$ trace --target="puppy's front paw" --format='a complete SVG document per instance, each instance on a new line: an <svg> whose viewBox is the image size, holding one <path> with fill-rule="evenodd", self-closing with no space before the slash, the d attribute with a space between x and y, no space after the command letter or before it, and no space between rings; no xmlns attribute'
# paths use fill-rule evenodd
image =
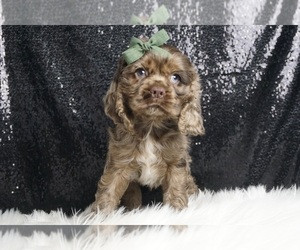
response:
<svg viewBox="0 0 300 250"><path fill-rule="evenodd" d="M91 211L96 214L96 213L100 213L106 216L110 214L114 211L114 209L106 207L107 208L102 208L99 206L93 204L92 206L92 210Z"/></svg>
<svg viewBox="0 0 300 250"><path fill-rule="evenodd" d="M173 197L169 197L166 199L165 199L164 203L169 205L174 208L174 209L179 211L187 207L188 203L188 199L187 195L183 195L181 196Z"/></svg>
<svg viewBox="0 0 300 250"><path fill-rule="evenodd" d="M114 211L116 207L115 208L114 204L106 202L99 202L95 201L92 205L91 207L91 211L94 213L101 213L105 215L108 215Z"/></svg>

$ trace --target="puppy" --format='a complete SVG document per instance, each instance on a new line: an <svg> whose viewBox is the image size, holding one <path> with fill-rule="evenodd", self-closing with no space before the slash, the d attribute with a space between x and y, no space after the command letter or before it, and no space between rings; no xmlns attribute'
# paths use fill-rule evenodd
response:
<svg viewBox="0 0 300 250"><path fill-rule="evenodd" d="M191 161L189 154L190 136L203 135L204 131L200 102L201 90L198 74L189 59L176 48L169 45L164 44L158 47L168 52L169 56L162 56L149 50L138 60L129 64L121 57L112 83L104 98L105 112L115 123L115 127L109 130L110 138L107 159L104 172L98 184L98 188L92 208L94 212L100 211L106 214L110 213L121 204L131 210L141 206L142 198L140 185L145 185L151 188L163 187L163 202L178 210L182 209L188 205L188 196L198 193L198 189L191 174L189 165Z"/></svg>

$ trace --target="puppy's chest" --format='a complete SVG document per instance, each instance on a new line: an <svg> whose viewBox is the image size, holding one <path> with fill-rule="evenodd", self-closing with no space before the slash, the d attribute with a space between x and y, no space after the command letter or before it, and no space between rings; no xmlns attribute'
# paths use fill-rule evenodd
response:
<svg viewBox="0 0 300 250"><path fill-rule="evenodd" d="M161 145L153 140L151 137L150 137L138 144L138 150L136 158L136 161L139 166L139 175L138 180L142 185L146 185L150 187L157 187L160 185L163 178L165 174L166 169L163 165L162 157L161 152Z"/></svg>

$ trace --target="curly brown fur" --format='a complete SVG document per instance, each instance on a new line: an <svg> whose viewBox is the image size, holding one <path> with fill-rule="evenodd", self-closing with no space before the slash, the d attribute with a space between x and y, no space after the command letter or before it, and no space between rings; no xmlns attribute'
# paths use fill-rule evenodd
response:
<svg viewBox="0 0 300 250"><path fill-rule="evenodd" d="M189 195L198 193L198 189L190 172L189 135L204 135L204 130L200 103L201 89L197 72L187 57L176 48L168 45L161 46L172 54L168 57L163 57L148 51L140 60L128 65L121 58L112 83L104 99L106 113L114 122L116 126L110 130L110 136L107 160L104 172L99 182L95 201L92 207L93 211L99 210L105 213L110 213L118 207L120 201L130 209L141 207L141 193L139 185L145 185L151 188L162 186L163 194L163 202L179 210L187 206Z"/></svg>

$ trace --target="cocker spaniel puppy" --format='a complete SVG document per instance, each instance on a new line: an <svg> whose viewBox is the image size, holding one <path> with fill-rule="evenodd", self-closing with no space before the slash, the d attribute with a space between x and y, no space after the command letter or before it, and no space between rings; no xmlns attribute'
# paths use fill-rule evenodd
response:
<svg viewBox="0 0 300 250"><path fill-rule="evenodd" d="M157 46L168 54L156 53L148 43L148 49L144 50L142 57L131 63L125 61L124 56L120 58L116 73L104 100L106 114L115 122L115 127L109 130L110 138L106 165L102 176L98 184L98 188L92 208L94 212L100 211L107 214L116 209L120 203L129 209L140 208L142 200L140 185L145 185L151 188L163 187L163 203L168 204L179 211L188 205L188 195L198 194L198 189L191 174L189 165L191 161L189 154L189 136L204 135L204 129L200 103L201 89L198 74L189 59L176 48L165 44Z"/></svg>

